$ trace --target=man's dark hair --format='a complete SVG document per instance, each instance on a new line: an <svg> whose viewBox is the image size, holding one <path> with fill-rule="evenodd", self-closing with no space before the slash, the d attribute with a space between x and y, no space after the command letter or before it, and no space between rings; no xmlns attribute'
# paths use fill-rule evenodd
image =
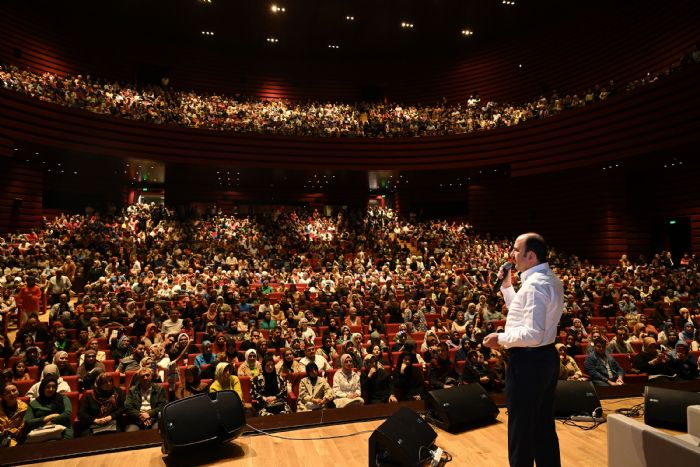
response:
<svg viewBox="0 0 700 467"><path fill-rule="evenodd" d="M534 233L526 234L525 244L524 245L525 249L524 254L530 251L534 252L537 259L539 263L547 262L548 251L548 247L544 239L541 235Z"/></svg>

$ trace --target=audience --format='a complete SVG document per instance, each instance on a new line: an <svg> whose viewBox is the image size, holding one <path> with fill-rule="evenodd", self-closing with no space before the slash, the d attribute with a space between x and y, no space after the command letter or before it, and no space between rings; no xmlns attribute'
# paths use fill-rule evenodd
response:
<svg viewBox="0 0 700 467"><path fill-rule="evenodd" d="M561 96L554 90L550 98L542 96L524 104L502 103L482 100L476 93L464 102L449 104L444 100L434 105L408 105L382 102L353 104L324 102L297 102L286 100L263 99L179 91L169 87L149 86L142 87L94 79L89 76L61 76L47 72L38 73L3 64L0 68L0 86L44 101L105 115L159 124L238 132L302 136L387 138L398 137L417 137L459 134L512 126L534 119L550 117L567 110L605 101L615 94L616 85L611 80L607 86L590 88L585 93ZM67 257L69 275L51 279L51 304L58 302L58 294L69 289L77 266ZM629 91L651 84L681 67L675 67L645 76L628 84L625 89ZM698 63L698 53L688 55L689 59L682 62L682 67ZM607 313L611 304L605 303L602 312ZM264 324L268 326L273 322L268 319Z"/></svg>
<svg viewBox="0 0 700 467"><path fill-rule="evenodd" d="M74 311L50 313L48 327L38 319L44 305L22 323L16 314L9 325L21 324L14 341L4 338L4 366L15 370L20 383L37 374L50 375L58 392L66 395L71 389L61 377L77 369L82 409L101 375L113 379L112 367L126 390L124 429L151 429L166 397L163 388L152 380L167 382L171 398L230 388L253 403L255 413L266 415L366 403L370 404L422 398L426 391L459 383L480 384L492 392L504 386L497 372L501 356L480 345L483 334L502 326L493 310L505 310L500 296L491 294L491 278L512 245L509 240L477 235L468 224L435 221L420 223L398 218L391 210L371 208L365 215L351 212L327 218L314 211L279 211L259 216L229 216L213 211L193 216L152 205L132 205L117 213L58 216L33 232L0 238L0 285L14 298L34 279L46 285L59 269L72 283L70 291L58 295L54 308L68 303ZM692 254L675 266L665 252L651 258L625 259L616 265L596 265L554 250L549 262L562 280L567 298L560 327L562 379L586 379L605 385L622 385L623 373L616 359L627 353L640 375L664 374L688 380L697 378L698 321L698 263ZM115 431L111 419L104 431L83 419L78 432L87 434ZM611 297L614 313L602 323L600 315L604 295ZM243 394L237 375L251 379L251 394ZM583 369L578 367L573 357L590 349ZM26 396L37 398L41 382L36 382ZM292 381L299 377L299 400L292 394ZM70 250L73 264L66 266L65 251ZM634 350L644 340L643 352ZM338 367L330 380L324 376ZM628 338L627 326L636 331ZM111 391L103 381L102 391Z"/></svg>

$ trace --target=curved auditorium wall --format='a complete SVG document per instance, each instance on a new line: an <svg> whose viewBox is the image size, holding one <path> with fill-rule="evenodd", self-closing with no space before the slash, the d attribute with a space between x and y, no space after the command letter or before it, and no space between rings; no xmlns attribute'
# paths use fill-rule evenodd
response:
<svg viewBox="0 0 700 467"><path fill-rule="evenodd" d="M134 80L138 66L146 64L166 70L174 86L185 89L245 94L267 98L276 98L355 101L361 98L368 87L394 101L426 103L436 102L444 97L451 101L464 100L477 89L484 99L502 102L524 102L555 89L561 94L579 93L596 84L604 85L612 79L620 86L645 74L666 68L678 60L682 51L700 41L700 3L686 0L667 3L646 1L635 4L633 10L625 5L613 5L603 14L594 8L568 21L562 21L545 28L534 28L519 40L492 44L450 61L392 62L390 57L380 62L327 63L304 60L229 58L200 48L154 49L142 44L122 54L118 43L104 44L105 50L96 50L85 38L57 28L59 24L34 15L34 11L21 8L21 2L0 5L0 61L59 74L88 74L109 79Z"/></svg>

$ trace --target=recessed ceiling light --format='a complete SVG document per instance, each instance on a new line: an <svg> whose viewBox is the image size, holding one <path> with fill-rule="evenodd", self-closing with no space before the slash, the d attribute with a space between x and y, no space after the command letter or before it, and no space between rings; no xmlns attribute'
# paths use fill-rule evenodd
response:
<svg viewBox="0 0 700 467"><path fill-rule="evenodd" d="M272 37L269 37L265 40L270 43L277 43L280 41L276 38Z"/></svg>
<svg viewBox="0 0 700 467"><path fill-rule="evenodd" d="M356 17L349 15L347 17L346 15L346 20L349 21L354 21Z"/></svg>
<svg viewBox="0 0 700 467"><path fill-rule="evenodd" d="M462 35L467 36L472 36L474 34L473 31L472 31L468 29L465 29L461 31Z"/></svg>
<svg viewBox="0 0 700 467"><path fill-rule="evenodd" d="M414 27L413 23L406 22L402 22L401 25L402 28L405 28L410 29Z"/></svg>

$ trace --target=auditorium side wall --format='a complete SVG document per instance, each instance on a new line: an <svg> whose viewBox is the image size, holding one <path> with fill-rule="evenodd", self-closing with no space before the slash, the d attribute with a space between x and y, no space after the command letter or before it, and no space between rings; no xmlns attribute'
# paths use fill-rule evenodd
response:
<svg viewBox="0 0 700 467"><path fill-rule="evenodd" d="M671 167L669 161L674 159L661 156L651 161L640 161L636 167L633 161L628 161L625 166L602 169L602 166L538 176L521 177L472 185L469 189L470 220L483 232L510 236L527 231L539 231L552 244L567 252L573 252L596 263L615 263L623 253L635 258L640 254L648 254L662 248L669 248L669 240L665 228L669 220L687 217L690 221L690 241L692 252L700 252L700 191L697 186L700 167L689 158L680 157L684 164Z"/></svg>

